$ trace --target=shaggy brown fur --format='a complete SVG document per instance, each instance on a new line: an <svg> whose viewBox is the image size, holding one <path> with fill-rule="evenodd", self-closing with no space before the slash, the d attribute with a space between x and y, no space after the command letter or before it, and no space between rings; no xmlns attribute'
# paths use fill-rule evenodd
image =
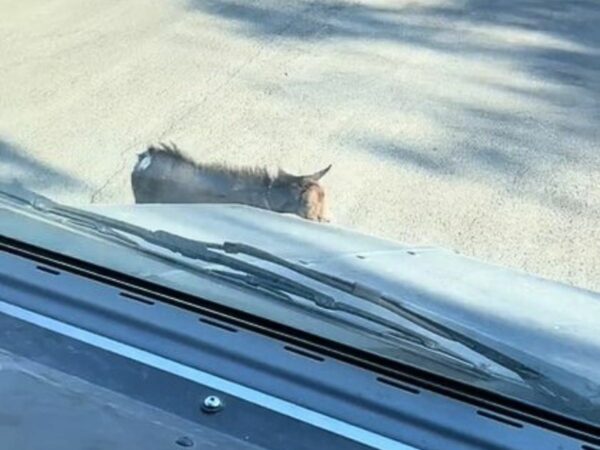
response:
<svg viewBox="0 0 600 450"><path fill-rule="evenodd" d="M136 203L239 203L283 213L293 213L310 220L327 221L324 189L318 182L329 170L330 166L312 175L300 176L291 175L280 169L276 175L270 175L266 168L254 167L234 167L221 164L210 164L198 163L182 153L175 145L168 146L163 144L157 147L151 146L144 153L140 154L131 176L131 182Z"/></svg>

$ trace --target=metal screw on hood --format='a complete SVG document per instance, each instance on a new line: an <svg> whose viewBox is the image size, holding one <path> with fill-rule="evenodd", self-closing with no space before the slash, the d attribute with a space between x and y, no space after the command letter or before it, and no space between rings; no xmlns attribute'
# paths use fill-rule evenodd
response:
<svg viewBox="0 0 600 450"><path fill-rule="evenodd" d="M206 397L203 401L202 406L203 411L208 413L212 413L220 411L223 407L223 403L221 399L215 395L211 395Z"/></svg>

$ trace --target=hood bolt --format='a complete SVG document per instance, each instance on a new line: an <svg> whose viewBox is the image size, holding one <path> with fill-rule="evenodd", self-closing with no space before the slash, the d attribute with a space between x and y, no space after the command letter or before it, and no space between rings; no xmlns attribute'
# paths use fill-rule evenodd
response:
<svg viewBox="0 0 600 450"><path fill-rule="evenodd" d="M223 407L223 403L221 399L217 396L213 395L208 395L203 401L202 406L202 410L207 413L214 413L220 411Z"/></svg>

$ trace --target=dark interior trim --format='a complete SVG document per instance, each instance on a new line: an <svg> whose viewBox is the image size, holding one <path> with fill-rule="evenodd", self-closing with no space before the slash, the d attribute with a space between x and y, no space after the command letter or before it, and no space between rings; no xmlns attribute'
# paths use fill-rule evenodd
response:
<svg viewBox="0 0 600 450"><path fill-rule="evenodd" d="M61 270L111 285L129 292L192 311L235 326L263 334L303 349L361 367L399 383L409 383L523 422L532 424L600 446L600 425L581 421L471 385L368 352L260 317L215 303L205 299L200 302L198 297L84 261L0 235L0 250L32 260L50 270Z"/></svg>

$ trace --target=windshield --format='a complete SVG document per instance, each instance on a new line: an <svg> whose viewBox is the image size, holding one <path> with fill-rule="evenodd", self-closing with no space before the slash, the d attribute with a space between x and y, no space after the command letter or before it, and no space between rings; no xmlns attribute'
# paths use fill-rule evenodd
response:
<svg viewBox="0 0 600 450"><path fill-rule="evenodd" d="M588 422L600 423L600 154L600 6L597 2L440 0L353 2L334 1L260 2L162 0L151 7L135 1L92 3L70 0L6 2L0 6L0 235L61 252L259 315L269 315L269 305L291 313L271 318L299 326L293 314L310 319L315 333L327 335L333 326L345 329L344 342L454 378L460 378L506 395L532 392L531 402ZM237 304L222 292L234 287L259 300ZM133 258L150 258L159 265L134 266ZM117 247L128 256L118 259L108 250ZM378 344L358 344L364 338L374 338ZM73 243L84 236L95 244Z"/></svg>

